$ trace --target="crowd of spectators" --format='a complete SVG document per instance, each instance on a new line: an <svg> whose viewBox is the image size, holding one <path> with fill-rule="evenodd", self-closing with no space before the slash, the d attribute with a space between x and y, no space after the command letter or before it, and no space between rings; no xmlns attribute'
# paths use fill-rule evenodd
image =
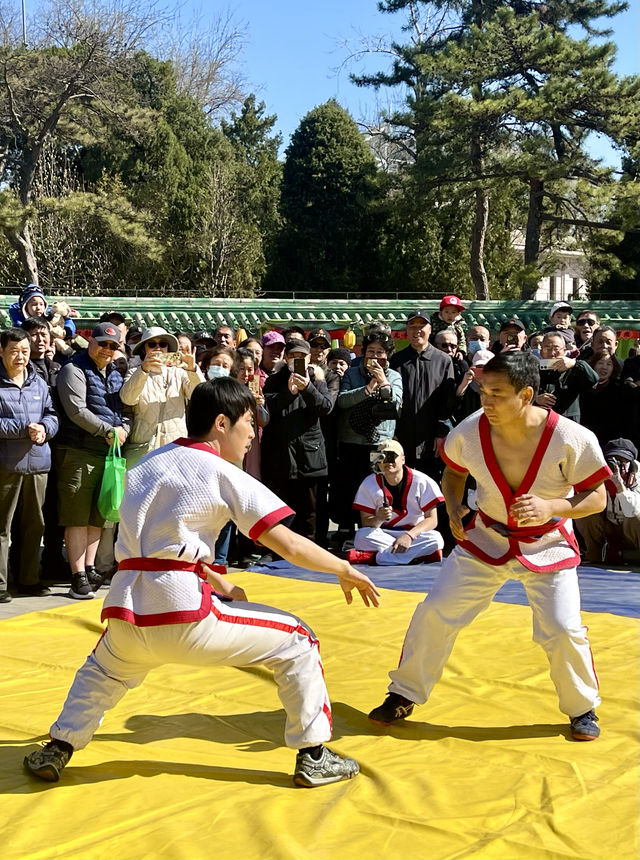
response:
<svg viewBox="0 0 640 860"><path fill-rule="evenodd" d="M108 447L119 441L129 469L151 450L186 435L186 414L191 394L199 383L230 375L249 387L255 399L256 440L239 467L259 478L296 512L289 525L297 532L361 562L384 564L436 560L453 545L438 485L444 467L440 454L447 432L481 407L482 367L501 350L528 350L540 359L540 388L534 401L588 427L595 433L613 469L606 512L578 523L587 562L620 562L625 548L639 549L640 498L637 453L640 442L640 356L617 358L617 333L592 311L583 309L574 320L571 306L559 301L550 310L548 327L529 336L519 318L507 319L495 333L480 325L464 327L462 300L446 295L435 315L419 308L406 316L405 346L396 352L396 340L386 322L373 322L364 334L358 356L345 347L333 348L328 332L294 327L236 341L236 332L229 324L193 335L153 326L145 330L129 325L123 313L105 312L87 340L79 336L70 317L64 317L55 338L50 307L42 291L30 284L10 310L13 325L0 334L0 602L11 601L11 591L34 596L51 593L45 579L70 578L70 597L87 600L113 575L114 528L100 514L97 503ZM216 548L216 564L274 560L229 525L222 532ZM473 487L468 487L468 502L473 507Z"/></svg>

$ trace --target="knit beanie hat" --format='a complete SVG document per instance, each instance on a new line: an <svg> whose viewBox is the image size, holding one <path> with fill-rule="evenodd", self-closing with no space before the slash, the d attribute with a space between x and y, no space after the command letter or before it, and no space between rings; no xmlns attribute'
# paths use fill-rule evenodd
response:
<svg viewBox="0 0 640 860"><path fill-rule="evenodd" d="M333 360L339 359L344 361L350 365L352 360L351 353L349 349L340 347L341 348L334 348L330 350L327 356L327 363Z"/></svg>
<svg viewBox="0 0 640 860"><path fill-rule="evenodd" d="M46 299L44 293L40 287L34 284L30 284L22 290L19 299L19 303L22 314L26 317L27 316L25 307L29 300L35 297L39 297L42 298L46 305Z"/></svg>

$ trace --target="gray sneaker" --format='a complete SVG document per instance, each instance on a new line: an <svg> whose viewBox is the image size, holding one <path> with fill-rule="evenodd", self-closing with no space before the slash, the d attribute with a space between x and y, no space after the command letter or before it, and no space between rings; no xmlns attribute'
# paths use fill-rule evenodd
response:
<svg viewBox="0 0 640 860"><path fill-rule="evenodd" d="M69 744L63 744L55 740L51 740L40 749L33 752L24 758L24 766L29 773L43 780L56 783L60 778L60 774L72 756L73 750Z"/></svg>
<svg viewBox="0 0 640 860"><path fill-rule="evenodd" d="M353 759L340 756L323 746L321 757L317 761L308 753L298 752L293 780L295 784L305 787L315 787L353 778L359 773L358 763Z"/></svg>
<svg viewBox="0 0 640 860"><path fill-rule="evenodd" d="M68 593L70 597L77 599L94 599L94 593L85 571L80 572L72 575L71 580L71 587Z"/></svg>

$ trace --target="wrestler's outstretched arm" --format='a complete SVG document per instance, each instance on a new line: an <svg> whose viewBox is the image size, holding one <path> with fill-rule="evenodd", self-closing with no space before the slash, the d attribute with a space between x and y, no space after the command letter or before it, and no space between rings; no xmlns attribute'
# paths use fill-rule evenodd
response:
<svg viewBox="0 0 640 860"><path fill-rule="evenodd" d="M349 605L352 601L352 590L357 588L363 601L367 605L379 606L380 593L369 578L355 569L346 561L338 558L306 538L293 532L282 524L277 524L261 534L260 543L264 545L293 564L302 567L336 575Z"/></svg>

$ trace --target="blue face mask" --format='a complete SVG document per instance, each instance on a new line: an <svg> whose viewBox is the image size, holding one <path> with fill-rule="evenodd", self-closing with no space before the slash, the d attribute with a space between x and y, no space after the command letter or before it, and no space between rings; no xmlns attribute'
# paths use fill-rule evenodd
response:
<svg viewBox="0 0 640 860"><path fill-rule="evenodd" d="M227 377L230 375L230 370L226 368L219 366L215 365L211 365L207 370L207 378L210 380L218 378Z"/></svg>
<svg viewBox="0 0 640 860"><path fill-rule="evenodd" d="M477 340L470 340L468 343L468 350L470 355L474 354L481 349L487 349L488 345L485 341Z"/></svg>
<svg viewBox="0 0 640 860"><path fill-rule="evenodd" d="M529 351L538 358L542 357L541 356L541 353L539 348L533 348Z"/></svg>

